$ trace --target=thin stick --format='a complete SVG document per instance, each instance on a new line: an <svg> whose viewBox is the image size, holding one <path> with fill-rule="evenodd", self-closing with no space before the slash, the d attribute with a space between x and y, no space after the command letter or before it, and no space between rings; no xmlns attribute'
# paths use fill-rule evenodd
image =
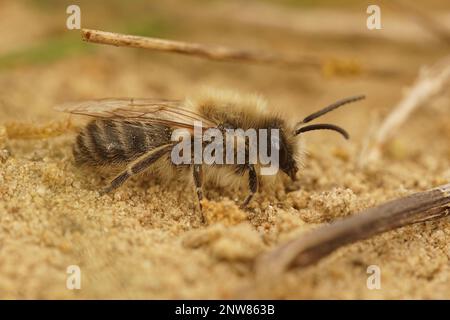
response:
<svg viewBox="0 0 450 320"><path fill-rule="evenodd" d="M437 188L423 192L416 193L412 195L388 202L379 206L365 210L348 218L320 227L281 246L257 259L255 266L257 274L261 279L274 277L291 268L308 266L323 258L335 250L347 244L368 238L378 234L408 225L420 222L442 218L450 214L450 183Z"/></svg>
<svg viewBox="0 0 450 320"><path fill-rule="evenodd" d="M229 48L230 47L208 45L156 38L128 35L97 30L86 29L82 29L81 33L83 41L118 46L140 48L158 51L169 52L197 56L213 60L232 61L239 61L259 63L316 67L321 66L321 61L314 57L310 56L305 56L292 58L271 53Z"/></svg>
<svg viewBox="0 0 450 320"><path fill-rule="evenodd" d="M382 149L388 139L392 137L400 127L408 118L413 111L441 93L445 89L447 84L450 80L450 56L447 57L437 62L430 68L423 68L415 82L401 101L397 104L389 115L384 121L378 130L371 148L361 155L360 164L365 165L369 162L380 159Z"/></svg>
<svg viewBox="0 0 450 320"><path fill-rule="evenodd" d="M378 77L395 76L399 74L397 70L372 68L368 66L364 67L358 62L353 59L341 59L331 58L325 59L310 55L295 55L289 56L276 53L232 48L223 46L210 45L170 40L157 38L128 35L89 29L81 29L81 35L83 40L88 42L118 46L140 48L157 51L175 53L200 57L212 60L221 61L245 62L290 67L300 67L318 69L324 73L343 76L365 74Z"/></svg>

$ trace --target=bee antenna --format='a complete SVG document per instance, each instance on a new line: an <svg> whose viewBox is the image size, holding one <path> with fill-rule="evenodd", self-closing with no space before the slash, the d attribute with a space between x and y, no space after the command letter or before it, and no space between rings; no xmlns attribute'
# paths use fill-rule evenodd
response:
<svg viewBox="0 0 450 320"><path fill-rule="evenodd" d="M295 131L295 135L306 132L316 130L332 130L337 132L341 134L345 139L349 139L349 135L346 130L338 126L330 124L312 124L314 125L310 125L303 127L300 128Z"/></svg>
<svg viewBox="0 0 450 320"><path fill-rule="evenodd" d="M359 96L354 96L342 99L318 111L313 113L306 117L300 122L296 125L304 124L309 122L319 117L344 105L357 101L361 100L365 98L365 95L357 95Z"/></svg>

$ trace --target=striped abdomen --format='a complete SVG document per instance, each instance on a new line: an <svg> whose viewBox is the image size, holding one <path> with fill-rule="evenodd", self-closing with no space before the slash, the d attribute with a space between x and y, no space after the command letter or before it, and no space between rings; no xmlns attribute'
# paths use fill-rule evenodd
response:
<svg viewBox="0 0 450 320"><path fill-rule="evenodd" d="M98 119L90 122L78 135L74 147L73 152L75 160L78 165L86 164L96 166L126 163L135 159L154 148L166 143L170 142L171 134L171 130L167 127L159 125L145 124L137 122L132 122L105 120L99 120Z"/></svg>

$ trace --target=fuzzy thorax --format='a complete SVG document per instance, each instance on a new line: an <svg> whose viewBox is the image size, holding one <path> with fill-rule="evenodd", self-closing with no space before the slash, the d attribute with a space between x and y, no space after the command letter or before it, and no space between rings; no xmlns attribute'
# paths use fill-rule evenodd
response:
<svg viewBox="0 0 450 320"><path fill-rule="evenodd" d="M268 108L268 104L266 100L259 95L253 94L240 94L233 91L221 91L209 89L201 91L199 94L186 99L186 106L218 124L224 128L241 129L245 130L249 129L253 129L257 130L262 129L279 129L280 139L280 172L284 172L292 177L295 176L303 158L303 150L300 137L295 134L293 125Z"/></svg>

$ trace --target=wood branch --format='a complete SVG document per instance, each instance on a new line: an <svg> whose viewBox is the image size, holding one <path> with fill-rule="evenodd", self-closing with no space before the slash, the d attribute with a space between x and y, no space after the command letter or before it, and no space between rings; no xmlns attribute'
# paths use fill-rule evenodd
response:
<svg viewBox="0 0 450 320"><path fill-rule="evenodd" d="M228 47L178 41L157 38L128 35L97 30L86 29L82 29L81 32L82 39L87 42L117 46L139 48L157 51L175 53L199 57L219 61L225 61L242 62L300 68L310 68L318 70L328 75L336 75L343 76L365 74L377 77L396 76L398 72L391 69L376 69L368 67L364 67L354 59L322 58L312 55L298 54L289 56L276 53L232 48Z"/></svg>
<svg viewBox="0 0 450 320"><path fill-rule="evenodd" d="M377 160L381 157L382 148L391 137L395 135L398 130L405 122L414 110L428 102L446 89L447 85L450 81L450 56L448 56L434 64L431 68L423 68L419 73L419 75L412 87L407 92L407 93L383 122L378 130L371 146L362 154L359 161L361 166L363 166L370 162Z"/></svg>
<svg viewBox="0 0 450 320"><path fill-rule="evenodd" d="M273 64L302 66L315 67L321 66L321 61L312 56L292 57L283 56L276 54L264 52L230 48L229 47L208 45L148 37L137 36L87 29L82 29L81 32L83 41L118 46L139 48L159 51L176 53L188 55L192 55L213 60L253 62L254 63Z"/></svg>
<svg viewBox="0 0 450 320"><path fill-rule="evenodd" d="M416 193L412 195L388 202L376 207L370 208L352 216L327 225L319 227L285 244L258 258L255 264L256 274L260 279L271 278L293 268L309 266L325 257L335 250L343 246L357 241L366 239L378 234L408 225L425 221L443 218L450 214L450 183L428 191Z"/></svg>

